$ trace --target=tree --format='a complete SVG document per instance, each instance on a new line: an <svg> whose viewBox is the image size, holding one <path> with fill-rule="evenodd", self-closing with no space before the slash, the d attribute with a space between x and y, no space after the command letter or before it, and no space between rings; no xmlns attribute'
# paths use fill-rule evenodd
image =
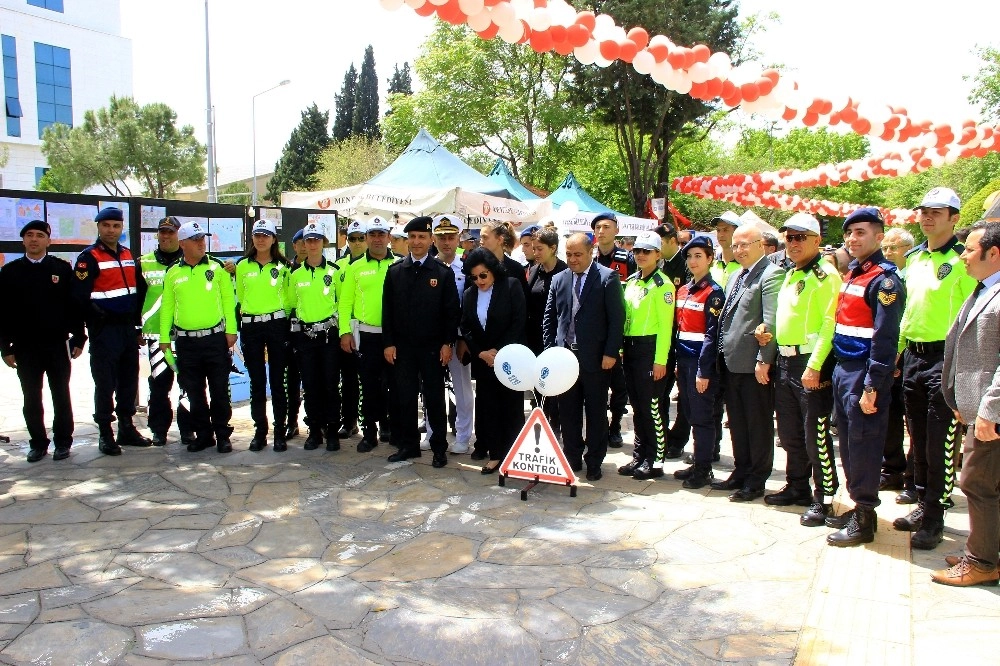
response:
<svg viewBox="0 0 1000 666"><path fill-rule="evenodd" d="M332 142L328 132L329 112L320 112L315 102L303 112L301 122L292 132L275 167L275 171L266 188L266 198L272 202L279 203L281 193L285 191L313 189L315 185L320 153Z"/></svg>
<svg viewBox="0 0 1000 666"><path fill-rule="evenodd" d="M249 206L252 204L252 194L250 186L241 180L228 184L221 189L218 195L219 203Z"/></svg>
<svg viewBox="0 0 1000 666"><path fill-rule="evenodd" d="M342 141L333 143L322 152L319 162L319 169L316 175L316 186L320 189L336 189L366 182L389 165L398 154L389 154L381 141L371 141L361 136L352 136Z"/></svg>
<svg viewBox="0 0 1000 666"><path fill-rule="evenodd" d="M968 98L970 103L978 105L984 117L988 119L1000 120L1000 49L987 46L977 48L977 54L983 62L979 71L973 78L975 84ZM970 77L964 77L967 81Z"/></svg>
<svg viewBox="0 0 1000 666"><path fill-rule="evenodd" d="M358 77L357 71L352 63L345 75L340 94L335 95L336 112L332 133L334 141L339 141L351 137Z"/></svg>
<svg viewBox="0 0 1000 666"><path fill-rule="evenodd" d="M176 127L176 113L163 103L152 103L140 107L132 98L112 96L106 108L85 111L83 125L72 129L62 124L54 124L44 131L42 149L50 166L48 185L65 191L78 192L95 185L101 186L110 194L120 196L132 194L127 181L133 179L141 183L143 195L161 198L174 192L178 186L201 185L206 179L205 165L206 148L195 139L193 126Z"/></svg>
<svg viewBox="0 0 1000 666"><path fill-rule="evenodd" d="M642 213L649 192L663 192L669 183L669 153L675 140L686 133L705 132L701 126L712 110L708 104L689 96L670 91L619 60L606 68L574 64L571 88L573 101L614 128L621 158L627 167L629 192L635 213ZM741 40L741 30L737 20L738 6L730 0L598 0L590 3L590 9L613 16L622 25L642 25L651 34L669 34L678 44L693 45L703 42L712 50L733 53Z"/></svg>
<svg viewBox="0 0 1000 666"><path fill-rule="evenodd" d="M375 62L373 52L373 48L370 44L365 51L364 57L357 83L353 113L352 134L363 136L371 140L380 139L378 81L375 69Z"/></svg>
<svg viewBox="0 0 1000 666"><path fill-rule="evenodd" d="M396 94L413 95L410 67L408 62L404 62L402 70L396 65L392 76L388 81L388 95Z"/></svg>
<svg viewBox="0 0 1000 666"><path fill-rule="evenodd" d="M413 66L424 88L410 96L394 95L389 98L394 113L383 121L383 129L388 145L394 149L404 148L420 128L424 127L449 149L467 158L471 152L481 153L490 164L499 156L507 161L514 176L525 182L547 189L555 187L566 173L561 162L568 158L567 145L573 129L584 124L583 114L569 105L565 79L569 69L567 58L553 54L539 54L523 45L509 45L500 40L482 40L467 27L439 24L424 43Z"/></svg>

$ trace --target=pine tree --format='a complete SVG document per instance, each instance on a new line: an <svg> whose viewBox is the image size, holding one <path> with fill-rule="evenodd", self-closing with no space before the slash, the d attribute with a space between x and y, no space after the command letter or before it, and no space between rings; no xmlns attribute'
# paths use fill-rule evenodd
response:
<svg viewBox="0 0 1000 666"><path fill-rule="evenodd" d="M341 92L335 96L336 111L332 134L334 140L339 141L351 137L358 80L358 74L353 62L345 75Z"/></svg>
<svg viewBox="0 0 1000 666"><path fill-rule="evenodd" d="M352 126L352 134L363 136L371 140L380 139L378 83L372 46L370 44L366 49L357 85Z"/></svg>
<svg viewBox="0 0 1000 666"><path fill-rule="evenodd" d="M395 67L393 76L388 79L388 95L397 94L413 95L410 67L408 62L404 62L403 69L399 68L398 63Z"/></svg>
<svg viewBox="0 0 1000 666"><path fill-rule="evenodd" d="M266 197L272 202L279 203L282 191L307 190L315 187L320 154L332 142L328 132L329 112L320 112L315 102L303 112L300 124L293 130L266 188Z"/></svg>

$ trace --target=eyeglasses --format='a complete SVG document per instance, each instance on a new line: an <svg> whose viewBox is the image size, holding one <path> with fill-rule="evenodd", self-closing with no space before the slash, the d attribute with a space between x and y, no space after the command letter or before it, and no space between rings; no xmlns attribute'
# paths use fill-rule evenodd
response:
<svg viewBox="0 0 1000 666"><path fill-rule="evenodd" d="M751 242L733 243L731 247L735 251L747 249L756 244L763 241L759 239Z"/></svg>
<svg viewBox="0 0 1000 666"><path fill-rule="evenodd" d="M633 248L633 253L638 254L645 254L654 252L656 250L653 250L645 248Z"/></svg>
<svg viewBox="0 0 1000 666"><path fill-rule="evenodd" d="M482 273L476 274L472 276L475 281L485 280L489 278L490 274L488 272L484 272Z"/></svg>
<svg viewBox="0 0 1000 666"><path fill-rule="evenodd" d="M891 244L884 244L880 246L883 251L887 251L894 252L901 248L901 245Z"/></svg>
<svg viewBox="0 0 1000 666"><path fill-rule="evenodd" d="M365 239L365 235L360 235L362 236L348 236L348 241L351 242L363 242Z"/></svg>
<svg viewBox="0 0 1000 666"><path fill-rule="evenodd" d="M786 243L799 243L804 242L811 237L809 234L790 234L786 233L785 237Z"/></svg>

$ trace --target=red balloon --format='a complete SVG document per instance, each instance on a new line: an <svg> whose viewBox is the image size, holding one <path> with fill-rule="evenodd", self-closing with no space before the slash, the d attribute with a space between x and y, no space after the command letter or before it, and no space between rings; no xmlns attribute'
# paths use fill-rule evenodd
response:
<svg viewBox="0 0 1000 666"><path fill-rule="evenodd" d="M488 7L494 6L498 4L500 4L498 3L505 0L484 0L484 5Z"/></svg>
<svg viewBox="0 0 1000 666"><path fill-rule="evenodd" d="M577 14L577 17L575 23L585 26L590 33L596 28L596 17L593 11L582 11Z"/></svg>
<svg viewBox="0 0 1000 666"><path fill-rule="evenodd" d="M720 94L721 98L731 98L738 90L734 83L730 80L726 79L721 82L722 88Z"/></svg>
<svg viewBox="0 0 1000 666"><path fill-rule="evenodd" d="M625 40L619 44L620 49L620 53L619 55L620 59L630 64L638 52L639 48L636 43L630 40Z"/></svg>
<svg viewBox="0 0 1000 666"><path fill-rule="evenodd" d="M779 72L775 69L767 69L762 72L762 78L766 78L771 80L773 85L777 84L780 77Z"/></svg>
<svg viewBox="0 0 1000 666"><path fill-rule="evenodd" d="M770 78L762 77L757 80L756 84L760 93L760 96L765 96L771 93L775 85Z"/></svg>
<svg viewBox="0 0 1000 666"><path fill-rule="evenodd" d="M697 62L695 54L692 49L683 49L684 60L683 69L689 69Z"/></svg>
<svg viewBox="0 0 1000 666"><path fill-rule="evenodd" d="M711 98L707 94L707 85L704 81L699 83L693 83L689 95L694 98L706 100Z"/></svg>
<svg viewBox="0 0 1000 666"><path fill-rule="evenodd" d="M859 134L864 135L868 134L872 130L871 122L866 119L858 117L858 119L851 123L851 126L854 131Z"/></svg>
<svg viewBox="0 0 1000 666"><path fill-rule="evenodd" d="M760 95L759 89L755 83L747 83L740 86L740 91L743 99L749 102L756 101Z"/></svg>
<svg viewBox="0 0 1000 666"><path fill-rule="evenodd" d="M649 46L646 50L652 55L657 63L660 63L668 59L669 49L665 44L658 44L653 46Z"/></svg>
<svg viewBox="0 0 1000 666"><path fill-rule="evenodd" d="M534 31L529 38L529 43L532 49L539 53L544 53L552 50L553 44L553 40L548 31Z"/></svg>
<svg viewBox="0 0 1000 666"><path fill-rule="evenodd" d="M706 81L707 93L707 99L713 99L721 96L723 92L724 86L723 82L717 78L713 78ZM735 90L735 85L732 89Z"/></svg>
<svg viewBox="0 0 1000 666"><path fill-rule="evenodd" d="M567 41L562 42L554 42L553 48L559 55L566 56L570 55L573 52L574 48L573 44Z"/></svg>
<svg viewBox="0 0 1000 666"><path fill-rule="evenodd" d="M742 101L742 96L737 88L732 96L723 96L723 103L727 106L734 107L739 105Z"/></svg>
<svg viewBox="0 0 1000 666"><path fill-rule="evenodd" d="M627 32L627 38L635 43L638 49L640 50L646 47L649 42L649 34L643 27L635 27Z"/></svg>
<svg viewBox="0 0 1000 666"><path fill-rule="evenodd" d="M797 110L787 107L782 115L783 120L790 121L794 119L797 115Z"/></svg>
<svg viewBox="0 0 1000 666"><path fill-rule="evenodd" d="M567 40L575 47L583 47L589 41L590 35L590 30L583 25L575 23L567 28Z"/></svg>
<svg viewBox="0 0 1000 666"><path fill-rule="evenodd" d="M684 68L685 57L683 48L669 50L666 59L673 69L680 69Z"/></svg>
<svg viewBox="0 0 1000 666"><path fill-rule="evenodd" d="M810 127L816 125L818 121L818 115L812 112L804 114L802 121L805 126Z"/></svg>
<svg viewBox="0 0 1000 666"><path fill-rule="evenodd" d="M499 30L499 26L495 24L491 23L485 30L477 32L477 35L481 38L485 40L490 40L494 39L497 35Z"/></svg>
<svg viewBox="0 0 1000 666"><path fill-rule="evenodd" d="M524 44L528 42L531 36L532 31L526 20L521 20L523 32L522 38L516 44Z"/></svg>
<svg viewBox="0 0 1000 666"><path fill-rule="evenodd" d="M567 29L565 26L557 25L552 25L547 31L551 36L554 43L564 42L567 41Z"/></svg>
<svg viewBox="0 0 1000 666"><path fill-rule="evenodd" d="M425 4L419 7L414 9L417 14L424 17L427 17L435 13L437 7L426 1Z"/></svg>
<svg viewBox="0 0 1000 666"><path fill-rule="evenodd" d="M602 57L607 60L612 61L616 60L619 58L621 51L621 46L615 41L611 40L601 41L599 48Z"/></svg>
<svg viewBox="0 0 1000 666"><path fill-rule="evenodd" d="M711 51L709 47L703 44L696 44L691 50L696 62L707 63L711 55Z"/></svg>
<svg viewBox="0 0 1000 666"><path fill-rule="evenodd" d="M880 136L881 140L888 141L893 139L896 133L893 128L886 128Z"/></svg>
<svg viewBox="0 0 1000 666"><path fill-rule="evenodd" d="M840 113L841 120L846 123L851 124L858 120L858 116L856 108L852 106L846 106Z"/></svg>
<svg viewBox="0 0 1000 666"><path fill-rule="evenodd" d="M841 115L835 112L830 115L828 122L829 125L833 126L839 124L841 121Z"/></svg>

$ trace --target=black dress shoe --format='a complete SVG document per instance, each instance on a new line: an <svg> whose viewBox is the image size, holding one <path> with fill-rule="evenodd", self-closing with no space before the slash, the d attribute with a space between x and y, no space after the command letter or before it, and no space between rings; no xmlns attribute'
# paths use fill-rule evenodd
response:
<svg viewBox="0 0 1000 666"><path fill-rule="evenodd" d="M343 439L350 437L359 433L359 428L355 425L348 426L346 424L337 431L338 438Z"/></svg>
<svg viewBox="0 0 1000 666"><path fill-rule="evenodd" d="M683 469L677 470L673 473L673 477L677 480L684 480L690 478L693 474L695 470L695 466L692 462L689 467Z"/></svg>
<svg viewBox="0 0 1000 666"><path fill-rule="evenodd" d="M497 460L496 465L490 466L490 464L485 465L481 470L481 475L489 475L497 472L502 462L498 461Z"/></svg>
<svg viewBox="0 0 1000 666"><path fill-rule="evenodd" d="M895 499L896 504L916 504L919 500L918 492L914 489L904 489Z"/></svg>
<svg viewBox="0 0 1000 666"><path fill-rule="evenodd" d="M266 448L266 434L263 435L259 434L255 434L250 443L248 449L253 452L258 452Z"/></svg>
<svg viewBox="0 0 1000 666"><path fill-rule="evenodd" d="M664 477L664 472L662 468L653 467L645 460L641 465L637 467L633 473L633 478L636 480L646 480L656 478Z"/></svg>
<svg viewBox="0 0 1000 666"><path fill-rule="evenodd" d="M832 506L821 502L813 502L800 518L800 524L809 527L824 526L827 517L832 510Z"/></svg>
<svg viewBox="0 0 1000 666"><path fill-rule="evenodd" d="M160 447L167 445L166 433L153 433L151 440L153 446Z"/></svg>
<svg viewBox="0 0 1000 666"><path fill-rule="evenodd" d="M621 434L620 430L616 431L609 431L608 440L608 444L609 448L622 448L624 442Z"/></svg>
<svg viewBox="0 0 1000 666"><path fill-rule="evenodd" d="M597 467L598 468L588 468L586 475L586 479L589 481L596 481L600 480L603 476L601 468Z"/></svg>
<svg viewBox="0 0 1000 666"><path fill-rule="evenodd" d="M743 488L744 483L743 479L738 479L732 476L731 476L724 480L714 481L711 485L712 490L734 490Z"/></svg>
<svg viewBox="0 0 1000 666"><path fill-rule="evenodd" d="M897 530L903 531L916 532L921 529L924 516L924 505L921 501L908 515L897 518L893 521L893 527Z"/></svg>
<svg viewBox="0 0 1000 666"><path fill-rule="evenodd" d="M196 435L192 433L181 433L181 444L186 447L190 445L196 441Z"/></svg>
<svg viewBox="0 0 1000 666"><path fill-rule="evenodd" d="M47 454L47 449L32 448L27 455L27 462L32 463L37 462L43 459Z"/></svg>
<svg viewBox="0 0 1000 666"><path fill-rule="evenodd" d="M666 459L676 459L682 457L684 454L684 446L674 447L668 446L664 454Z"/></svg>
<svg viewBox="0 0 1000 666"><path fill-rule="evenodd" d="M377 436L373 435L364 437L357 446L357 451L363 453L369 452L375 448L378 444Z"/></svg>
<svg viewBox="0 0 1000 666"><path fill-rule="evenodd" d="M683 481L682 486L688 489L699 489L712 482L714 475L710 465L706 465L702 466L694 465L694 469L691 475Z"/></svg>
<svg viewBox="0 0 1000 666"><path fill-rule="evenodd" d="M217 453L228 453L233 451L231 443L229 439L219 439L217 446Z"/></svg>
<svg viewBox="0 0 1000 666"><path fill-rule="evenodd" d="M311 430L304 445L304 450L316 450L323 442L323 437L321 432L317 430Z"/></svg>
<svg viewBox="0 0 1000 666"><path fill-rule="evenodd" d="M285 430L285 440L292 439L299 435L299 428L297 424L293 423L288 426Z"/></svg>
<svg viewBox="0 0 1000 666"><path fill-rule="evenodd" d="M340 443L338 438L334 437L327 437L326 442L326 451L339 451L341 447Z"/></svg>
<svg viewBox="0 0 1000 666"><path fill-rule="evenodd" d="M284 438L277 434L276 434L274 439L273 450L276 452L283 452L287 450L287 444Z"/></svg>
<svg viewBox="0 0 1000 666"><path fill-rule="evenodd" d="M484 451L477 450L473 450L471 455L471 459L477 461L484 460L488 457L488 453Z"/></svg>
<svg viewBox="0 0 1000 666"><path fill-rule="evenodd" d="M446 453L434 453L432 461L432 467L437 468L442 468L446 466L448 461Z"/></svg>
<svg viewBox="0 0 1000 666"><path fill-rule="evenodd" d="M732 502L750 502L764 495L764 488L755 488L745 487L729 495L728 499Z"/></svg>
<svg viewBox="0 0 1000 666"><path fill-rule="evenodd" d="M70 454L70 449L67 445L67 447L56 447L53 454L53 460L57 461L69 458Z"/></svg>
<svg viewBox="0 0 1000 666"><path fill-rule="evenodd" d="M196 439L187 445L187 451L192 452L199 452L215 445L214 441L208 440Z"/></svg>
<svg viewBox="0 0 1000 666"><path fill-rule="evenodd" d="M99 436L99 451L105 455L118 456L122 454L122 451L114 439L113 435L107 434L103 434Z"/></svg>
<svg viewBox="0 0 1000 666"><path fill-rule="evenodd" d="M900 473L895 473L893 474L882 474L880 478L879 490L882 491L904 490L904 476Z"/></svg>
<svg viewBox="0 0 1000 666"><path fill-rule="evenodd" d="M617 471L619 475L626 476L632 476L636 468L640 466L643 461L634 460L624 465L619 467Z"/></svg>
<svg viewBox="0 0 1000 666"><path fill-rule="evenodd" d="M765 495L764 500L765 504L773 506L789 506L793 505L804 506L809 506L812 502L812 493L807 489L796 489L790 485L786 485L776 493Z"/></svg>
<svg viewBox="0 0 1000 666"><path fill-rule="evenodd" d="M391 430L387 425L381 428L379 435L379 441L385 443L391 442Z"/></svg>
<svg viewBox="0 0 1000 666"><path fill-rule="evenodd" d="M142 436L135 427L134 425L119 428L117 441L119 446L148 447L152 445L151 439Z"/></svg>
<svg viewBox="0 0 1000 666"><path fill-rule="evenodd" d="M414 449L401 449L395 453L394 453L387 457L388 462L399 462L407 460L411 458L417 458L421 457L421 452L419 448Z"/></svg>

